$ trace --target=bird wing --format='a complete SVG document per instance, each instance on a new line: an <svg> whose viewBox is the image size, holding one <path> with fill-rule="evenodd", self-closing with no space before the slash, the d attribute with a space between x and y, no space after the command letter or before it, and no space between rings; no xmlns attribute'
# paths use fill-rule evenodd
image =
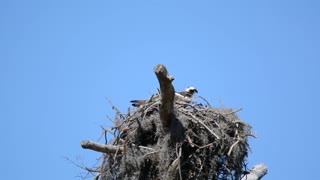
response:
<svg viewBox="0 0 320 180"><path fill-rule="evenodd" d="M133 100L129 101L132 103L132 106L137 107L138 107L144 104L145 102L145 100Z"/></svg>
<svg viewBox="0 0 320 180"><path fill-rule="evenodd" d="M191 98L187 96L184 96L179 93L175 93L175 101L179 103L179 102L190 103L191 102Z"/></svg>

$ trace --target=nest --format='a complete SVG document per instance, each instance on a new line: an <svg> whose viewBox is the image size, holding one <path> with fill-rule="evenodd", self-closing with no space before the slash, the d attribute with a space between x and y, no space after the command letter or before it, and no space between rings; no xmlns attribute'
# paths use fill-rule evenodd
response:
<svg viewBox="0 0 320 180"><path fill-rule="evenodd" d="M251 127L238 118L234 110L226 108L215 108L210 106L205 99L201 98L205 103L174 104L175 118L171 124L170 133L164 133L159 116L159 102L154 102L150 101L142 106L127 114L122 114L117 110L116 120L118 124L111 129L114 137L108 144L123 148L115 153L105 153L96 179L104 180L115 179L206 179L221 180L240 179L246 167L246 159L249 147L247 139L251 135Z"/></svg>

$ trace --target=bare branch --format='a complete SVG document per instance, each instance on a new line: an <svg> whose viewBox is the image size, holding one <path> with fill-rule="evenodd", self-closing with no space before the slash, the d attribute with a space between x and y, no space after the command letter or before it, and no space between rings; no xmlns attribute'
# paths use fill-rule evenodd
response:
<svg viewBox="0 0 320 180"><path fill-rule="evenodd" d="M239 138L230 148L227 154L229 157L231 155L232 151L232 149L240 142Z"/></svg>
<svg viewBox="0 0 320 180"><path fill-rule="evenodd" d="M232 111L228 113L224 113L221 115L227 115L236 113L242 110L242 108L240 108L234 111Z"/></svg>
<svg viewBox="0 0 320 180"><path fill-rule="evenodd" d="M220 139L220 137L216 134L208 127L202 122L203 121L199 119L189 112L188 113L189 115L196 120L202 125L213 135L218 139Z"/></svg>
<svg viewBox="0 0 320 180"><path fill-rule="evenodd" d="M211 106L209 102L204 98L201 96L195 96L201 99L206 102L209 107L211 108Z"/></svg>
<svg viewBox="0 0 320 180"><path fill-rule="evenodd" d="M249 174L244 175L241 179L242 180L260 180L263 176L267 174L267 172L268 168L262 163L259 164L254 166L248 173Z"/></svg>
<svg viewBox="0 0 320 180"><path fill-rule="evenodd" d="M158 79L160 85L161 97L161 103L159 112L162 125L163 129L166 131L168 130L172 120L175 117L174 112L174 101L175 91L172 82L175 79L171 76L169 76L168 72L165 66L161 64L158 64L154 69L154 71Z"/></svg>
<svg viewBox="0 0 320 180"><path fill-rule="evenodd" d="M123 151L123 147L121 146L110 145L102 144L90 141L82 141L81 144L82 148L86 149L90 149L98 152L107 153L112 153L112 154L120 151L121 152Z"/></svg>
<svg viewBox="0 0 320 180"><path fill-rule="evenodd" d="M112 100L109 100L106 96L105 98L109 103L112 107L112 109L114 109L120 117L120 118L124 119L126 118L122 115L124 114L122 113L115 107L111 101Z"/></svg>
<svg viewBox="0 0 320 180"><path fill-rule="evenodd" d="M99 170L97 169L93 169L86 167L80 165L74 162L70 159L68 157L64 157L65 159L74 165L89 172L99 172Z"/></svg>

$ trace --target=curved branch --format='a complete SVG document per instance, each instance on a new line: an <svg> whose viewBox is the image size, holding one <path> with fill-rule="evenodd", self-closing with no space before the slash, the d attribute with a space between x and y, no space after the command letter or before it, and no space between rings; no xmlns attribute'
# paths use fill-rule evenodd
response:
<svg viewBox="0 0 320 180"><path fill-rule="evenodd" d="M172 82L175 78L171 76L170 77L167 70L165 66L161 64L158 64L154 69L154 71L156 75L160 85L161 99L161 103L159 112L160 116L160 119L164 130L166 131L168 130L172 120L175 117L174 112L174 101L175 91Z"/></svg>

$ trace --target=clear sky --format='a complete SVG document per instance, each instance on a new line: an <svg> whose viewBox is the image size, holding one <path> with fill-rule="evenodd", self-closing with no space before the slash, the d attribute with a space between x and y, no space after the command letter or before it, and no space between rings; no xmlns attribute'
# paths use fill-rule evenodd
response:
<svg viewBox="0 0 320 180"><path fill-rule="evenodd" d="M320 149L319 144L319 114L320 90L319 86L320 50L320 1L275 1L271 0L251 1L222 1L214 0L192 1L137 0L125 1L98 0L94 1L75 0L29 1L0 1L0 101L1 179L32 179L63 180L78 179L82 170L65 160L64 156L90 167L101 154L82 149L79 143L83 140L97 140L101 133L100 124L108 128L111 124L104 115L114 117L114 113L105 98L109 98L121 111L126 112L130 105L129 100L148 98L159 86L152 68L160 63L164 64L175 78L174 83L176 90L181 90L190 85L197 87L200 95L208 99L212 105L221 107L220 99L225 107L244 108L239 114L240 118L252 125L254 133L258 135L258 139L249 139L252 151L248 156L249 167L263 161L270 170L264 180L287 179L314 179L318 171Z"/></svg>

